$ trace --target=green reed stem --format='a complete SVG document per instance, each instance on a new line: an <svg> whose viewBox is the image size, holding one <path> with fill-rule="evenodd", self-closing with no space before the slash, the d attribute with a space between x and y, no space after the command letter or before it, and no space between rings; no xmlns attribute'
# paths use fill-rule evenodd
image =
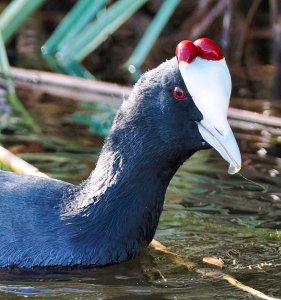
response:
<svg viewBox="0 0 281 300"><path fill-rule="evenodd" d="M3 11L0 16L0 31L2 31L3 39L6 44L10 40L13 35L26 20L32 12L36 10L40 6L44 3L45 0L13 0Z"/></svg>
<svg viewBox="0 0 281 300"><path fill-rule="evenodd" d="M71 43L72 47L69 47L69 44L62 48L62 56L66 61L70 60L81 61L90 53L100 45L103 41L107 39L109 35L116 31L129 17L144 4L148 0L119 0L112 5L107 9L102 12L97 16L97 20L87 26L76 39L75 43Z"/></svg>
<svg viewBox="0 0 281 300"><path fill-rule="evenodd" d="M69 47L73 45L68 40L74 39L88 24L97 14L104 6L109 0L80 0L64 18L57 27L53 34L48 40L42 47L42 53L44 57L50 64L52 66L59 70L62 68L62 71L73 74L72 67L70 67L70 72L64 69L64 66L59 65L60 48L65 47Z"/></svg>
<svg viewBox="0 0 281 300"><path fill-rule="evenodd" d="M1 71L4 75L4 79L6 84L7 92L7 97L8 101L15 111L19 112L24 122L28 125L37 133L41 132L40 128L38 126L18 98L16 94L15 88L13 82L11 78L10 68L8 59L1 32L0 30L0 67Z"/></svg>
<svg viewBox="0 0 281 300"><path fill-rule="evenodd" d="M149 26L133 52L131 56L125 64L126 67L129 68L129 71L134 74L140 68L155 42L166 25L169 19L179 4L181 0L166 0L163 4L155 17Z"/></svg>

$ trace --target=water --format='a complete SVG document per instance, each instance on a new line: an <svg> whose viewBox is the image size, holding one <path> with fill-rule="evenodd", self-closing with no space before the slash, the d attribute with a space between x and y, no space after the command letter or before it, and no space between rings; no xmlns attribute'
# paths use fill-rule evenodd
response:
<svg viewBox="0 0 281 300"><path fill-rule="evenodd" d="M259 185L250 182L238 175L227 175L227 165L214 150L201 151L185 163L173 179L167 192L164 209L155 238L184 260L193 262L207 271L211 268L202 262L204 257L219 257L225 262L222 272L233 276L244 283L269 295L281 298L281 188L280 129L248 124L238 121L231 121L241 149L243 161L241 174ZM224 280L210 277L191 271L176 263L166 255L149 248L138 258L129 262L104 268L87 268L19 271L21 270L0 270L0 299L36 298L41 299L203 299L253 299L250 295L232 286ZM89 134L85 127L75 125L64 118L57 118L58 115L67 115L76 110L76 106L67 100L56 101L45 96L40 99L36 107L42 115L41 117L47 137L27 135L20 128L5 130L0 139L6 146L13 147L15 152L30 152L21 156L53 177L73 182L78 182L87 176L97 159L102 140ZM248 93L244 86L234 85L234 94L233 105L267 114L280 115L281 108L279 102L267 100L264 90L246 101L240 97L238 93ZM256 71L252 77L257 87L261 77Z"/></svg>

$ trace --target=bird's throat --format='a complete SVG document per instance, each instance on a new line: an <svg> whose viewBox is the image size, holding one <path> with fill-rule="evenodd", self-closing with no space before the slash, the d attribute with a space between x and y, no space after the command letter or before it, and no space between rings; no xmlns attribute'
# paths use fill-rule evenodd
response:
<svg viewBox="0 0 281 300"><path fill-rule="evenodd" d="M80 186L75 198L68 208L66 215L88 215L91 222L91 227L94 231L101 226L108 229L103 231L109 235L109 239L117 236L121 239L133 239L139 242L144 242L149 243L153 238L162 211L165 194L170 181L180 166L186 158L181 155L172 155L169 157L168 153L162 156L158 153L152 153L143 146L135 147L135 151L125 148L123 143L118 146L107 141L98 160L96 168L85 182ZM129 147L133 147L131 143L126 143Z"/></svg>

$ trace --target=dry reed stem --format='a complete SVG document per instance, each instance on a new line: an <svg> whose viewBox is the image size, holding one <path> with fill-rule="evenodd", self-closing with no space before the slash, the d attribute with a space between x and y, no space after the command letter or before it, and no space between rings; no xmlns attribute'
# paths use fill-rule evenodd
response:
<svg viewBox="0 0 281 300"><path fill-rule="evenodd" d="M76 100L82 99L89 102L99 102L112 104L118 106L121 104L124 98L128 98L132 90L132 87L123 86L106 82L87 79L78 78L66 75L34 70L29 70L17 68L11 68L12 77L17 88L25 88L40 91L57 97L61 97ZM270 126L281 127L281 118L272 116L267 116L254 112L230 107L227 115L231 118L244 121L253 122Z"/></svg>

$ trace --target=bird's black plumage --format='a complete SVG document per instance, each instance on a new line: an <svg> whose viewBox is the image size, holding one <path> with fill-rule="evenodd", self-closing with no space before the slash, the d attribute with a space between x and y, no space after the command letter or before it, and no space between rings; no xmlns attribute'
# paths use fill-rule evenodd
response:
<svg viewBox="0 0 281 300"><path fill-rule="evenodd" d="M105 265L123 261L135 257L139 252L141 246L149 244L154 235L162 209L167 186L180 165L197 150L209 147L200 135L196 123L202 119L202 115L193 102L187 90L180 74L177 62L175 58L163 63L158 67L144 74L136 84L128 100L124 101L116 116L110 133L105 142L95 169L87 180L78 186L56 180L0 171L0 267L15 265L20 267L82 265ZM172 93L177 85L184 90L185 96L183 100L176 100Z"/></svg>

